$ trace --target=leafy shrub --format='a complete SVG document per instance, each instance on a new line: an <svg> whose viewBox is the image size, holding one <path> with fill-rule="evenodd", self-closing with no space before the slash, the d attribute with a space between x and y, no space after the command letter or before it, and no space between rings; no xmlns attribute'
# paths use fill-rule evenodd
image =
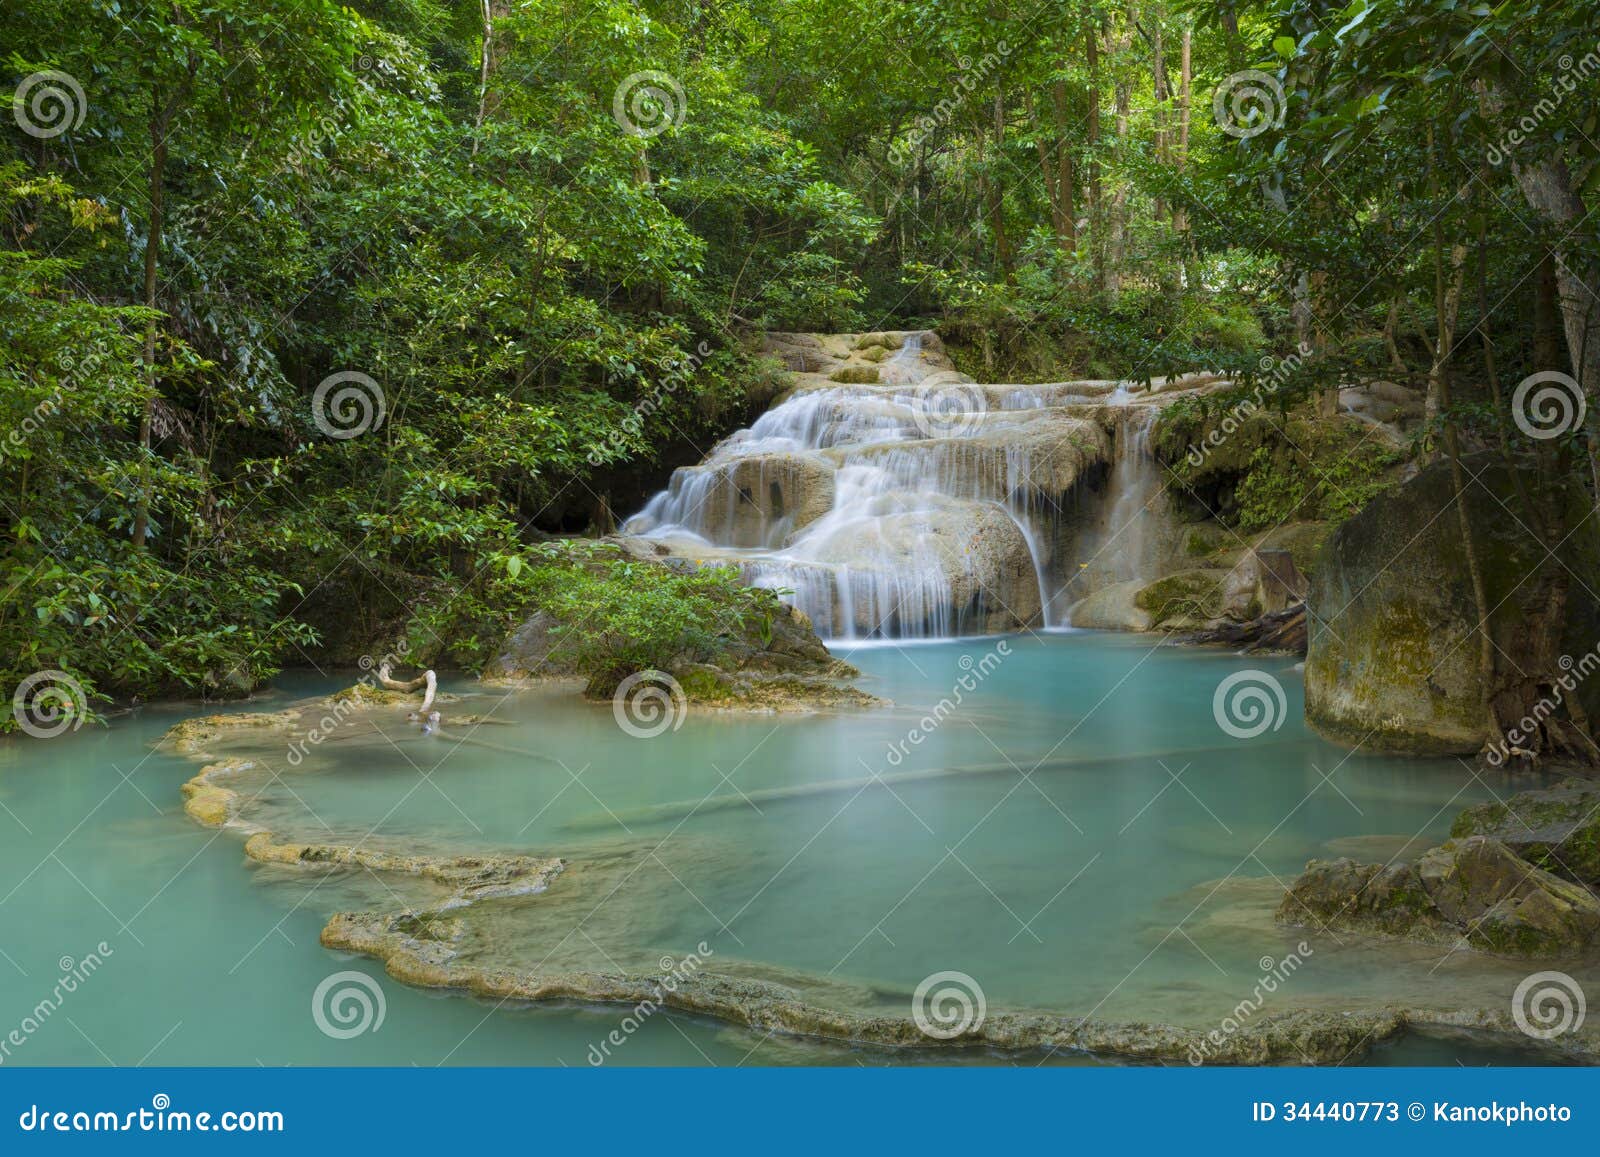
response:
<svg viewBox="0 0 1600 1157"><path fill-rule="evenodd" d="M686 570L625 558L611 546L583 543L558 543L536 548L531 554L540 561L527 572L512 564L509 569L522 575L534 603L556 619L557 654L572 661L590 681L588 691L596 695L609 694L623 678L637 671L714 660L726 653L732 643L750 630L760 631L772 612L772 593L743 585L734 567L712 566Z"/></svg>

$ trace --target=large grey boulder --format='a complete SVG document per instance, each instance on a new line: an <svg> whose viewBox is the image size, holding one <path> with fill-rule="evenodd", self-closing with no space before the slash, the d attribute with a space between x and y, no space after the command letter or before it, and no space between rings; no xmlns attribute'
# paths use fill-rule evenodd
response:
<svg viewBox="0 0 1600 1157"><path fill-rule="evenodd" d="M1475 754L1492 739L1476 637L1477 611L1448 462L1440 460L1398 489L1377 497L1331 536L1316 564L1308 597L1310 633L1306 670L1306 719L1324 737L1365 750L1425 754ZM1509 470L1497 455L1479 454L1462 461L1467 483L1464 501L1481 560L1490 609L1489 630L1499 651L1510 657L1526 653L1527 627L1546 595L1542 583L1531 581L1546 555L1517 517L1520 502ZM1567 607L1566 649L1572 656L1589 652L1600 638L1600 607L1583 582L1573 582ZM1596 573L1597 554L1591 519L1561 547L1565 563L1579 575ZM1599 678L1577 688L1590 717L1600 711Z"/></svg>

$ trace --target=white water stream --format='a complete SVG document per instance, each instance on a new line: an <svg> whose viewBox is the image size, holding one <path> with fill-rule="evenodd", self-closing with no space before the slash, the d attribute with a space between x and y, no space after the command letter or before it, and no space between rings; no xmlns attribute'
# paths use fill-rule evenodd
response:
<svg viewBox="0 0 1600 1157"><path fill-rule="evenodd" d="M824 638L934 638L1060 624L1069 604L1088 590L1077 564L1095 556L1093 573L1105 582L1155 576L1153 509L1162 483L1148 443L1156 411L1113 382L983 386L952 370L932 334L885 335L900 346L891 353L836 347L830 360L854 371L834 377L877 379L849 385L815 374L800 374L798 389L750 426L726 438L699 465L683 468L621 530L665 547L674 555L738 566L751 584L789 590ZM1108 479L1111 494L1091 492L1090 478Z"/></svg>

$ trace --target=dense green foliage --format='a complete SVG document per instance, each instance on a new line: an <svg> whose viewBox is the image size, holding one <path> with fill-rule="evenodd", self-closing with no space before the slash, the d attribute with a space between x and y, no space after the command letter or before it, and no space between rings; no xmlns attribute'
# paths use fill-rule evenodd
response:
<svg viewBox="0 0 1600 1157"><path fill-rule="evenodd" d="M171 0L163 5L19 0L0 14L4 83L14 110L0 138L0 685L50 667L110 696L247 688L285 662L345 661L380 637L402 637L417 661L481 662L530 589L507 565L543 534L597 529L771 397L773 367L752 353L760 329L875 329L936 322L963 366L988 380L1228 369L1256 389L1263 355L1312 350L1300 372L1272 383L1274 415L1333 400L1338 385L1379 373L1429 398L1417 454L1474 442L1539 457L1533 489L1585 484L1589 426L1533 442L1507 417L1511 386L1532 370L1568 371L1595 389L1582 292L1596 293L1597 2L1080 0L1013 11L975 0L886 4L856 0L610 3L605 0ZM1333 448L1312 473L1279 441L1236 490L1241 526L1359 506L1382 463ZM593 599L652 656L693 625L657 612L666 596L568 566L546 597ZM1268 99L1243 115L1227 99L1247 69Z"/></svg>
<svg viewBox="0 0 1600 1157"><path fill-rule="evenodd" d="M683 570L611 557L612 552L576 544L549 544L533 552L539 562L527 575L527 589L532 602L555 619L556 656L568 660L589 679L590 692L608 696L619 681L634 672L717 660L748 630L759 630L776 610L771 591L742 585L736 569L712 566Z"/></svg>

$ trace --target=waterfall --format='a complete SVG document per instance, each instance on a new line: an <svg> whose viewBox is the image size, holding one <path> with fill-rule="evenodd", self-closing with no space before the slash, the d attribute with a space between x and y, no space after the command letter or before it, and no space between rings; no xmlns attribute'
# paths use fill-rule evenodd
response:
<svg viewBox="0 0 1600 1157"><path fill-rule="evenodd" d="M1105 421L1107 409L1127 401L1112 381L1014 386L980 386L954 370L934 334L781 335L791 343L810 342L794 360L806 369L795 373L797 388L787 399L717 445L701 464L677 470L668 484L621 528L685 560L736 566L752 585L785 590L825 639L928 638L1054 625L1067 600L1061 575L1076 569L1063 552L1063 501L1075 492L1081 471L1107 459L1116 443L1110 523L1121 529L1117 568L1142 568L1148 551L1141 520L1160 481L1147 447L1154 407L1133 406L1120 424ZM1111 440L1107 427L1128 431Z"/></svg>

